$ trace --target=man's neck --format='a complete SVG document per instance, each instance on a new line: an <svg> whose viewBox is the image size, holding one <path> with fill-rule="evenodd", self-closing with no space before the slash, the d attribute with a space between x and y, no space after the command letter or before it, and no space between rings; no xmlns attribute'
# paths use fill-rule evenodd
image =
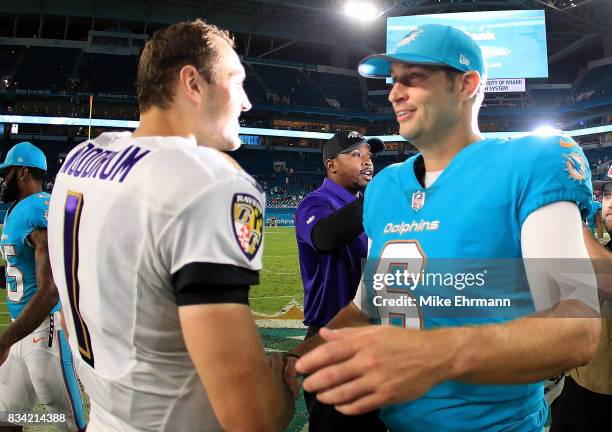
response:
<svg viewBox="0 0 612 432"><path fill-rule="evenodd" d="M351 194L357 197L360 191L359 189L355 187L351 187L344 185L337 179L330 176L330 177L327 178L332 181L344 189Z"/></svg>
<svg viewBox="0 0 612 432"><path fill-rule="evenodd" d="M24 199L34 194L41 193L42 191L42 184L34 184L24 187L24 188L20 193L17 202L19 202Z"/></svg>
<svg viewBox="0 0 612 432"><path fill-rule="evenodd" d="M162 136L178 136L186 138L194 134L191 127L186 123L186 117L177 114L176 110L162 110L157 107L153 107L140 115L140 125L134 132L132 136L137 137Z"/></svg>
<svg viewBox="0 0 612 432"><path fill-rule="evenodd" d="M441 131L441 135L424 138L423 141L415 140L411 143L422 153L426 172L444 170L456 154L471 143L481 140L483 138L476 125L471 125L466 128L464 123L460 123L454 128L449 130Z"/></svg>

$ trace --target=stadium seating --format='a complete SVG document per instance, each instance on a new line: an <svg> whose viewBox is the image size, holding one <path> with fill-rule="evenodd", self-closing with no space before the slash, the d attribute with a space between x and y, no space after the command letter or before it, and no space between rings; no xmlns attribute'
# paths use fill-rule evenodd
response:
<svg viewBox="0 0 612 432"><path fill-rule="evenodd" d="M133 55L95 54L72 48L44 47L26 47L0 46L0 72L3 76L14 70L13 83L17 83L12 89L31 90L46 90L51 92L71 91L135 96L135 80L138 57ZM281 110L283 105L318 108L332 108L343 111L365 112L358 77L319 72L283 65L252 63L247 60L247 75L245 86L252 103L277 105Z"/></svg>
<svg viewBox="0 0 612 432"><path fill-rule="evenodd" d="M129 94L134 95L136 91L135 80L137 69L138 58L134 56L111 55L105 54L83 54L82 61L79 70L79 76L81 79L81 84L80 88L84 91L89 91L93 90L114 93Z"/></svg>
<svg viewBox="0 0 612 432"><path fill-rule="evenodd" d="M369 112L378 113L391 113L393 111L388 99L388 94L375 94L373 95L368 95L367 103Z"/></svg>
<svg viewBox="0 0 612 432"><path fill-rule="evenodd" d="M268 101L280 104L309 106L313 107L320 106L325 106L324 99L320 89L318 89L309 81L299 69L282 67L277 67L272 65L252 64L252 68L259 77L266 88L266 94ZM288 98L288 102L283 102L283 97Z"/></svg>
<svg viewBox="0 0 612 432"><path fill-rule="evenodd" d="M532 89L530 93L531 97L531 102L533 106L546 107L559 107L562 105L566 105L571 102L571 89Z"/></svg>
<svg viewBox="0 0 612 432"><path fill-rule="evenodd" d="M320 152L310 152L290 151L278 149L272 151L259 149L255 149L245 146L231 155L241 164L244 169L255 177L265 189L267 200L266 206L272 208L295 208L304 196L321 185L325 174ZM374 162L376 171L380 171L385 167L397 161L397 155L382 155L375 157ZM277 169L274 168L277 162Z"/></svg>
<svg viewBox="0 0 612 432"><path fill-rule="evenodd" d="M591 68L576 85L574 91L574 101L583 106L595 106L612 102L612 63Z"/></svg>
<svg viewBox="0 0 612 432"><path fill-rule="evenodd" d="M89 91L135 95L135 87L134 82L138 60L138 56L129 56L85 53L78 49L69 48L31 47L0 46L0 73L7 74L15 69L13 81L17 89L28 89L58 91L69 90ZM73 88L68 84L68 80L81 81L77 88Z"/></svg>
<svg viewBox="0 0 612 432"><path fill-rule="evenodd" d="M266 97L265 90L261 84L257 80L257 78L250 64L245 64L246 70L246 77L244 83L244 87L247 94L252 104L253 103L263 103L267 102Z"/></svg>
<svg viewBox="0 0 612 432"><path fill-rule="evenodd" d="M600 66L590 69L575 88L575 93L579 94L593 90L601 86L602 82L607 81L607 79L612 78L612 63Z"/></svg>
<svg viewBox="0 0 612 432"><path fill-rule="evenodd" d="M96 94L103 97L115 98L114 103L126 107L120 112L107 107L97 115L113 118L135 118L134 111L125 105L135 106L135 79L138 57L134 55L94 54L71 48L47 47L26 47L3 45L0 49L0 75L13 78L9 91L16 90L18 94L27 94L28 90L56 93L65 91L71 94L78 92ZM245 84L246 91L256 109L260 107L274 111L286 111L289 106L292 111L318 114L339 115L343 113L366 116L369 112L369 120L392 121L392 111L385 94L368 96L364 103L362 87L358 76L318 71L316 66L303 65L269 64L246 57L244 61L247 74ZM564 89L533 89L527 98L522 98L517 102L505 96L501 101L490 95L485 104L484 113L495 116L499 108L504 108L499 114L504 115L513 110L523 115L526 109L546 109L563 110L598 106L612 102L612 63L591 68L571 91ZM75 104L74 109L50 108L48 114L54 115L58 112L67 115L82 116L87 109ZM19 113L25 114L47 114L42 108Z"/></svg>
<svg viewBox="0 0 612 432"><path fill-rule="evenodd" d="M589 161L593 176L593 179L599 179L603 178L607 174L607 170L609 166L612 161L612 145L607 147L589 149L585 150L585 155Z"/></svg>
<svg viewBox="0 0 612 432"><path fill-rule="evenodd" d="M61 91L67 89L67 80L73 75L76 61L80 50L71 48L55 48L51 49L44 47L37 47L33 46L26 49L22 62L17 65L18 71L17 76L13 78L18 83L18 87L24 89L33 89L42 90Z"/></svg>
<svg viewBox="0 0 612 432"><path fill-rule="evenodd" d="M8 75L21 57L24 51L25 51L25 47L21 46L4 45L0 45L0 75L3 76Z"/></svg>
<svg viewBox="0 0 612 432"><path fill-rule="evenodd" d="M338 101L341 109L353 111L364 111L364 107L362 102L360 85L357 76L341 75L306 70L305 74L319 86L327 99L334 99Z"/></svg>

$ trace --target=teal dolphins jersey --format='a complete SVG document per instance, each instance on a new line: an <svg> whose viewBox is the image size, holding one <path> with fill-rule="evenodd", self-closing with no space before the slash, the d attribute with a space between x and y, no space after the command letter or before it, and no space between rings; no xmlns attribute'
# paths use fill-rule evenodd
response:
<svg viewBox="0 0 612 432"><path fill-rule="evenodd" d="M598 201L593 201L591 210L586 218L588 226L591 231L595 231L596 227L596 215L602 210L602 206L600 202Z"/></svg>
<svg viewBox="0 0 612 432"><path fill-rule="evenodd" d="M563 134L550 137L529 136L507 140L487 139L473 143L459 152L430 187L424 188L415 175L415 169L424 171L421 155L417 155L400 164L391 165L380 172L366 189L364 208L364 227L370 242L369 256L356 304L376 322L423 329L501 322L527 315L535 312L521 254L521 227L528 216L539 208L558 201L569 201L577 204L584 217L591 208L592 190L589 167L582 150L572 139ZM435 387L418 400L382 408L381 417L392 431L466 431L535 431L543 428L548 414L541 383L518 385L476 385L447 380ZM398 269L411 271L413 286L394 279L382 288L375 285L376 274L391 274ZM391 302L403 296L412 298L413 303ZM487 301L466 307L464 303L481 298Z"/></svg>
<svg viewBox="0 0 612 432"><path fill-rule="evenodd" d="M50 197L49 193L36 193L25 198L13 205L9 210L5 218L0 242L5 262L7 297L7 307L12 318L16 319L37 290L36 281L36 268L34 248L29 242L28 236L37 229L47 229L47 220ZM53 310L59 310L59 303Z"/></svg>

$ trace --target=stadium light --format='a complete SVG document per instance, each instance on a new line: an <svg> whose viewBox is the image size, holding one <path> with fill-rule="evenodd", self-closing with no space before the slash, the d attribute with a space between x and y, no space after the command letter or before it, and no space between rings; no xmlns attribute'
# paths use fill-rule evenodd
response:
<svg viewBox="0 0 612 432"><path fill-rule="evenodd" d="M345 5L344 12L345 14L363 22L372 21L378 18L380 13L377 7L373 4L368 2L362 1L348 1Z"/></svg>
<svg viewBox="0 0 612 432"><path fill-rule="evenodd" d="M539 127L535 129L533 133L536 135L541 136L552 136L561 132L559 129L546 125Z"/></svg>

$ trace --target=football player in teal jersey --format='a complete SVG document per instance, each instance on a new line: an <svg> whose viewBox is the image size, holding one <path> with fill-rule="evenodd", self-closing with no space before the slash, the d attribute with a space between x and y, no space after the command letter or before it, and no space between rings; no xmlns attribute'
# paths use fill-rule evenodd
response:
<svg viewBox="0 0 612 432"><path fill-rule="evenodd" d="M590 209L592 194L589 168L581 149L571 138L561 134L546 137L530 136L508 140L482 138L477 125L477 115L484 96L485 67L481 50L470 36L452 27L431 24L418 27L406 35L393 53L371 56L362 61L358 70L364 77L392 77L394 83L389 96L402 134L421 152L404 162L384 169L372 181L365 194L364 227L369 239L368 260L356 298L328 325L322 332L294 349L288 359L284 378L293 380L295 371L308 375L303 384L305 391L316 392L319 400L346 414L359 414L382 406L381 417L391 431L542 431L548 414L541 381L588 361L596 349L600 329L595 276L583 241L581 218ZM412 285L400 287L399 279L378 283L377 276L393 276L401 269L412 272ZM577 268L575 280L558 269L558 259L570 259ZM450 275L449 285L429 281L429 275ZM482 269L479 273L456 272L465 268Z"/></svg>
<svg viewBox="0 0 612 432"><path fill-rule="evenodd" d="M602 209L602 205L600 201L594 199L592 203L592 207L586 219L587 226L592 233L595 234L598 240L603 241L603 226Z"/></svg>
<svg viewBox="0 0 612 432"><path fill-rule="evenodd" d="M5 263L5 274L8 308L12 322L0 336L0 421L8 422L10 414L29 413L37 400L45 404L57 429L61 431L85 430L85 422L80 391L74 369L73 359L65 336L59 322L59 295L52 276L47 246L47 217L50 195L42 191L42 181L47 169L45 154L29 142L23 142L14 146L7 154L5 161L0 166L0 174L3 180L0 191L0 200L12 203L5 218L0 242Z"/></svg>

